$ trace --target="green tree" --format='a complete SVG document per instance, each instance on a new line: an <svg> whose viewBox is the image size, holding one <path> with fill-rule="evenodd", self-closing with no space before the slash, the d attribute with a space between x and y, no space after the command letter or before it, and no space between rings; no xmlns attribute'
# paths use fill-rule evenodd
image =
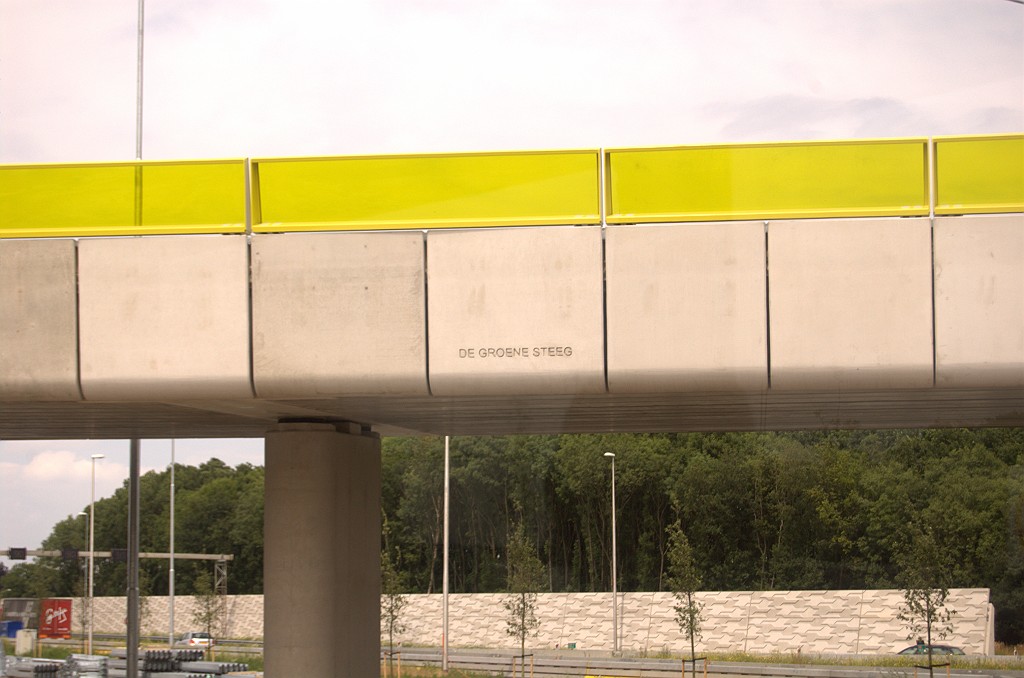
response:
<svg viewBox="0 0 1024 678"><path fill-rule="evenodd" d="M192 615L192 622L212 636L223 624L224 602L222 598L215 590L211 573L207 570L200 573L193 582L195 605Z"/></svg>
<svg viewBox="0 0 1024 678"><path fill-rule="evenodd" d="M670 527L668 559L668 582L675 600L674 609L676 622L681 631L690 642L692 676L696 676L696 654L695 649L696 641L701 638L702 622L706 620L703 614L704 604L696 600L695 594L701 586L702 579L694 561L693 552L679 521Z"/></svg>
<svg viewBox="0 0 1024 678"><path fill-rule="evenodd" d="M536 635L539 629L539 621L536 616L537 594L545 584L546 578L543 565L535 554L535 550L520 524L515 527L507 543L507 594L502 602L507 614L506 619L507 634L517 639L520 645L521 668L525 676L525 641L528 636Z"/></svg>
<svg viewBox="0 0 1024 678"><path fill-rule="evenodd" d="M399 452L404 458L400 467L402 491L399 506L387 513L395 516L401 539L405 546L402 551L407 561L412 567L410 573L419 590L431 593L437 589L440 572L441 555L440 551L443 528L443 442L436 438L414 438L398 441Z"/></svg>
<svg viewBox="0 0 1024 678"><path fill-rule="evenodd" d="M556 491L570 518L569 523L573 529L567 536L572 542L571 550L572 570L570 590L611 590L610 571L606 564L610 562L611 538L610 467L603 453L614 452L624 476L631 465L626 460L630 453L625 450L635 441L635 436L583 434L559 436L559 447L555 456L554 477ZM624 533L619 541L623 545L619 552L620 570L626 571L632 553L627 546L631 541ZM620 514L624 512L630 492L623 487Z"/></svg>
<svg viewBox="0 0 1024 678"><path fill-rule="evenodd" d="M381 617L387 629L390 650L389 655L389 666L393 674L394 650L394 635L405 631L405 625L401 618L401 613L407 602L407 598L404 594L406 589L404 573L399 570L400 558L392 559L388 541L389 527L385 516L382 531L385 543L381 555L381 580L382 602Z"/></svg>
<svg viewBox="0 0 1024 678"><path fill-rule="evenodd" d="M946 607L946 601L949 591L949 574L951 567L947 550L943 548L929 528L913 529L910 542L898 552L897 559L900 570L898 577L903 592L904 602L899 609L897 617L909 631L908 639L920 638L923 632L926 637L929 675L934 676L933 667L932 640L934 636L945 638L952 630L952 618L957 612Z"/></svg>
<svg viewBox="0 0 1024 678"><path fill-rule="evenodd" d="M42 562L27 562L15 564L3 578L3 588L0 592L0 597L7 598L40 598L54 595L53 591L57 589L57 573L55 569Z"/></svg>

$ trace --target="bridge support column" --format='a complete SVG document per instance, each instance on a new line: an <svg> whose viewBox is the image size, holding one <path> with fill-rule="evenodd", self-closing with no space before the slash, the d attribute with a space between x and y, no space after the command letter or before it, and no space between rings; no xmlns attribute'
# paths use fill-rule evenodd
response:
<svg viewBox="0 0 1024 678"><path fill-rule="evenodd" d="M283 424L265 436L264 591L264 636L265 670L268 678L369 676L379 674L381 456L378 436L331 424Z"/></svg>

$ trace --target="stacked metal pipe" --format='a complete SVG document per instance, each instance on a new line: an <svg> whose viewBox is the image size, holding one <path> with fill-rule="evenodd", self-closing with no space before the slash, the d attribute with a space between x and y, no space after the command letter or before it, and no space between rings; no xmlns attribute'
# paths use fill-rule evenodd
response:
<svg viewBox="0 0 1024 678"><path fill-rule="evenodd" d="M63 662L25 658L9 658L5 671L0 668L0 674L13 678L40 676L52 676L56 678L127 678L128 672L126 649L114 649L108 657L74 654ZM234 672L249 671L245 663L204 661L204 651L196 649L177 650L148 650L138 659L138 677L143 678L212 678Z"/></svg>
<svg viewBox="0 0 1024 678"><path fill-rule="evenodd" d="M30 658L13 658L8 658L4 671L9 678L30 678L36 676L49 676L57 678L64 662L57 662L50 660L42 660Z"/></svg>
<svg viewBox="0 0 1024 678"><path fill-rule="evenodd" d="M217 676L237 671L247 671L249 667L245 663L227 662L203 661L204 651L200 649L177 649L173 650L148 650L139 659L139 676L146 678L206 678L210 676ZM107 678L121 678L127 676L127 651L123 649L116 649L111 652L111 657L108 662Z"/></svg>
<svg viewBox="0 0 1024 678"><path fill-rule="evenodd" d="M60 678L107 678L107 660L104 656L80 654L72 654L65 662L59 674Z"/></svg>
<svg viewBox="0 0 1024 678"><path fill-rule="evenodd" d="M195 662L183 662L180 668L184 671L203 674L216 675L221 675L233 672L248 670L248 665L243 663L229 662L219 662L197 661Z"/></svg>

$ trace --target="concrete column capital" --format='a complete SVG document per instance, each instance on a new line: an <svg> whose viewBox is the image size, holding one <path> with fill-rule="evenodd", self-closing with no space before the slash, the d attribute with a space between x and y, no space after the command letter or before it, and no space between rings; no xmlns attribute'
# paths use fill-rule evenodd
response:
<svg viewBox="0 0 1024 678"><path fill-rule="evenodd" d="M269 429L268 433L295 432L336 432L337 428L334 424L326 422L280 422Z"/></svg>
<svg viewBox="0 0 1024 678"><path fill-rule="evenodd" d="M304 421L281 421L268 430L268 433L293 432L333 432L376 439L380 438L379 434L372 432L359 423L346 421L318 421L314 420Z"/></svg>

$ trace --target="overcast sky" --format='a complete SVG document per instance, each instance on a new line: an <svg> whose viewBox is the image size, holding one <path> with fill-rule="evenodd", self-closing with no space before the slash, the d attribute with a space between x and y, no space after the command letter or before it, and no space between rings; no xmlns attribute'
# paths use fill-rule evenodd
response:
<svg viewBox="0 0 1024 678"><path fill-rule="evenodd" d="M146 4L143 158L166 159L596 147L1015 132L1024 131L1024 6L1012 0L149 0ZM0 163L133 159L135 154L137 0L0 0ZM54 523L88 504L92 452L108 455L97 467L97 496L108 496L127 476L126 442L0 442L0 546L37 547ZM263 461L260 441L181 441L177 460L196 464L214 455L232 464ZM145 468L165 467L169 460L169 441L145 441L142 454Z"/></svg>
<svg viewBox="0 0 1024 678"><path fill-rule="evenodd" d="M155 159L583 147L1020 131L1024 126L1024 5L1005 0L149 0L146 9L144 158ZM135 153L137 0L0 0L0 162L132 159Z"/></svg>

